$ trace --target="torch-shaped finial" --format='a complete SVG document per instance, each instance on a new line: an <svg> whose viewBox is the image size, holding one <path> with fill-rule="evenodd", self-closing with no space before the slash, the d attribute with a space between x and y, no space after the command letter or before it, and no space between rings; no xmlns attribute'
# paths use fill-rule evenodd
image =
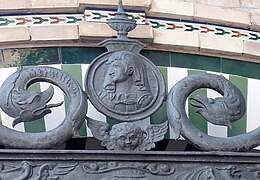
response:
<svg viewBox="0 0 260 180"><path fill-rule="evenodd" d="M108 25L117 32L117 38L120 39L128 39L127 34L131 31L136 27L136 21L131 19L129 19L127 14L124 10L123 7L122 0L118 0L118 9L114 18L106 20L108 21Z"/></svg>

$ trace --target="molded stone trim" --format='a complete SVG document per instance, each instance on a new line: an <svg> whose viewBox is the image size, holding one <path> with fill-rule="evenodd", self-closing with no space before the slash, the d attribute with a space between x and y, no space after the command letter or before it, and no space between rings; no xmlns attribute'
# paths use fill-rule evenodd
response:
<svg viewBox="0 0 260 180"><path fill-rule="evenodd" d="M180 18L188 20L196 20L209 21L214 23L218 23L228 25L234 25L240 27L251 27L254 29L256 28L254 23L258 24L254 19L255 13L251 13L247 11L242 7L234 9L230 9L230 7L225 7L223 4L223 7L209 5L205 5L205 2L200 2L197 4L193 2L187 2L167 0L141 0L128 0L123 2L126 9L130 9L135 11L140 10L146 11L146 14L149 15L161 17ZM36 13L57 12L82 12L86 8L109 8L116 9L117 5L117 0L108 0L104 1L100 0L62 0L64 1L56 0L10 0L1 2L0 8L0 12L9 14L10 13L24 12L28 13L32 12Z"/></svg>
<svg viewBox="0 0 260 180"><path fill-rule="evenodd" d="M256 44L257 46L260 41L260 32L241 28L250 26L253 22L252 29L258 29L258 15L254 13L250 21L248 13L236 11L226 16L221 21L221 15L214 18L204 13L216 11L223 14L224 10L223 8L204 5L190 5L191 3L186 3L174 1L168 2L175 6L171 6L165 7L165 4L154 1L150 10L146 9L146 13L143 11L129 11L129 17L137 21L138 26L134 31L129 34L131 38L137 38L154 48L159 49L196 51L199 53L218 54L230 56L234 56L249 58L253 60L259 57L259 53L257 53L254 46L248 44ZM27 41L33 40L36 43L43 43L48 44L58 42L62 43L72 41L76 43L89 42L89 41L96 42L115 35L108 27L105 23L107 19L112 18L115 11L108 9L93 9L94 6L99 7L110 7L100 1L90 2L82 0L81 3L85 4L92 3L84 13L77 13L73 14L67 13L62 14L58 13L15 15L6 15L0 17L0 30L9 34L15 34L15 36L1 36L1 44L9 47L16 46L18 41L21 46ZM63 2L45 4L37 0L33 0L34 4L38 4L42 12L46 5L53 10L57 7L75 7L75 0L68 0ZM203 21L210 21L214 23L200 22L189 19L188 14L192 12ZM186 7L191 9L181 12L175 10L169 9L169 7ZM140 5L130 5L136 1L127 1L125 5L135 7ZM32 7L31 5L27 6L29 1L26 1L27 5L18 9L25 10ZM148 8L150 1L144 1L142 5ZM5 12L9 12L11 5L7 3ZM107 5L111 3L111 7L115 7L116 1L114 3L106 1ZM203 12L206 8L212 8L212 11ZM180 19L173 19L182 17L175 14L183 15L181 16L187 20ZM224 24L234 25L238 27L229 26L228 27ZM198 7L202 12L196 11ZM158 16L145 16L150 14ZM205 17L211 17L211 19L205 19ZM223 25L214 24L217 22ZM216 42L212 44L212 39ZM156 14L156 8L159 8ZM21 33L16 32L21 31Z"/></svg>

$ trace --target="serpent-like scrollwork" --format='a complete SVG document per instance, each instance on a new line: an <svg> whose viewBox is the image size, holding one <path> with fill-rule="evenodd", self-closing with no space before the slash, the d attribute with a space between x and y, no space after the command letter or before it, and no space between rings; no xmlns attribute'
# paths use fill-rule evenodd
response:
<svg viewBox="0 0 260 180"><path fill-rule="evenodd" d="M248 133L231 137L223 138L210 136L196 129L189 120L185 111L185 104L186 100L191 93L200 88L210 88L220 93L224 97L219 97L214 99L201 95L190 96L191 105L197 108L197 113L201 114L206 120L214 124L219 125L227 126L231 128L231 123L240 119L245 114L245 101L242 94L238 88L222 76L204 73L190 76L183 79L174 86L169 93L167 101L167 114L169 118L169 122L174 132L174 138L177 139L182 135L193 143L197 147L204 150L238 151L242 151L250 149L259 145L260 143L260 127Z"/></svg>
<svg viewBox="0 0 260 180"><path fill-rule="evenodd" d="M59 106L63 103L59 102L56 104L47 104L51 99L54 93L54 88L50 85L48 89L43 92L29 91L27 87L36 82L47 82L58 86L67 96L69 104L64 121L56 128L50 131L37 133L25 133L13 130L1 125L0 128L0 136L1 134L0 142L2 145L22 148L47 148L62 143L73 136L77 136L78 130L83 122L87 109L86 97L79 84L68 74L58 69L47 67L32 67L30 68L21 68L6 79L0 89L0 104L1 108L5 113L14 118L13 125L14 126L19 123L33 121L43 117L47 114L51 113L51 108Z"/></svg>

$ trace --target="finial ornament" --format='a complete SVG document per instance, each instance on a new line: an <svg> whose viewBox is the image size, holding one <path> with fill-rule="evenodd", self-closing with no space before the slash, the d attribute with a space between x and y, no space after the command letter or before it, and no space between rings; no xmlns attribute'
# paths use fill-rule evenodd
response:
<svg viewBox="0 0 260 180"><path fill-rule="evenodd" d="M119 0L118 3L118 9L116 13L115 12L115 17L111 19L108 19L108 25L117 32L117 38L120 39L128 39L127 34L128 36L128 32L132 31L136 26L136 21L132 19L129 19L127 14L124 10L123 7L122 0Z"/></svg>
<svg viewBox="0 0 260 180"><path fill-rule="evenodd" d="M118 8L117 12L120 13L125 13L124 9L123 8L122 0L118 0Z"/></svg>
<svg viewBox="0 0 260 180"><path fill-rule="evenodd" d="M88 69L88 72L85 77L85 85L88 96L93 105L102 113L108 116L118 120L131 122L132 121L138 121L146 118L156 111L162 104L165 97L165 87L164 80L158 68L148 59L140 54L140 52L146 45L135 39L131 39L127 37L128 32L134 29L136 26L135 20L129 19L127 14L123 9L121 0L118 0L118 9L114 18L108 20L108 24L110 27L118 32L117 38L109 38L98 44L104 46L109 50L95 59Z"/></svg>

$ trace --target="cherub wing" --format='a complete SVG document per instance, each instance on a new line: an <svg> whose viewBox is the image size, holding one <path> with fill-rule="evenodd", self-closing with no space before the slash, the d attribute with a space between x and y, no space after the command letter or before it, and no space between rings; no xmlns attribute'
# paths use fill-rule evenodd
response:
<svg viewBox="0 0 260 180"><path fill-rule="evenodd" d="M106 146L109 149L113 148L114 145L113 144L110 140L109 129L109 124L104 122L95 120L86 116L87 117L85 117L87 121L87 125L90 129L94 137L99 140L102 141L101 144L102 146Z"/></svg>
<svg viewBox="0 0 260 180"><path fill-rule="evenodd" d="M164 136L167 132L168 128L168 121L167 121L161 124L151 125L147 126L144 132L145 132L147 136L144 141L144 147L142 147L146 150L150 150L150 149L155 147L155 144L153 143L163 140Z"/></svg>

